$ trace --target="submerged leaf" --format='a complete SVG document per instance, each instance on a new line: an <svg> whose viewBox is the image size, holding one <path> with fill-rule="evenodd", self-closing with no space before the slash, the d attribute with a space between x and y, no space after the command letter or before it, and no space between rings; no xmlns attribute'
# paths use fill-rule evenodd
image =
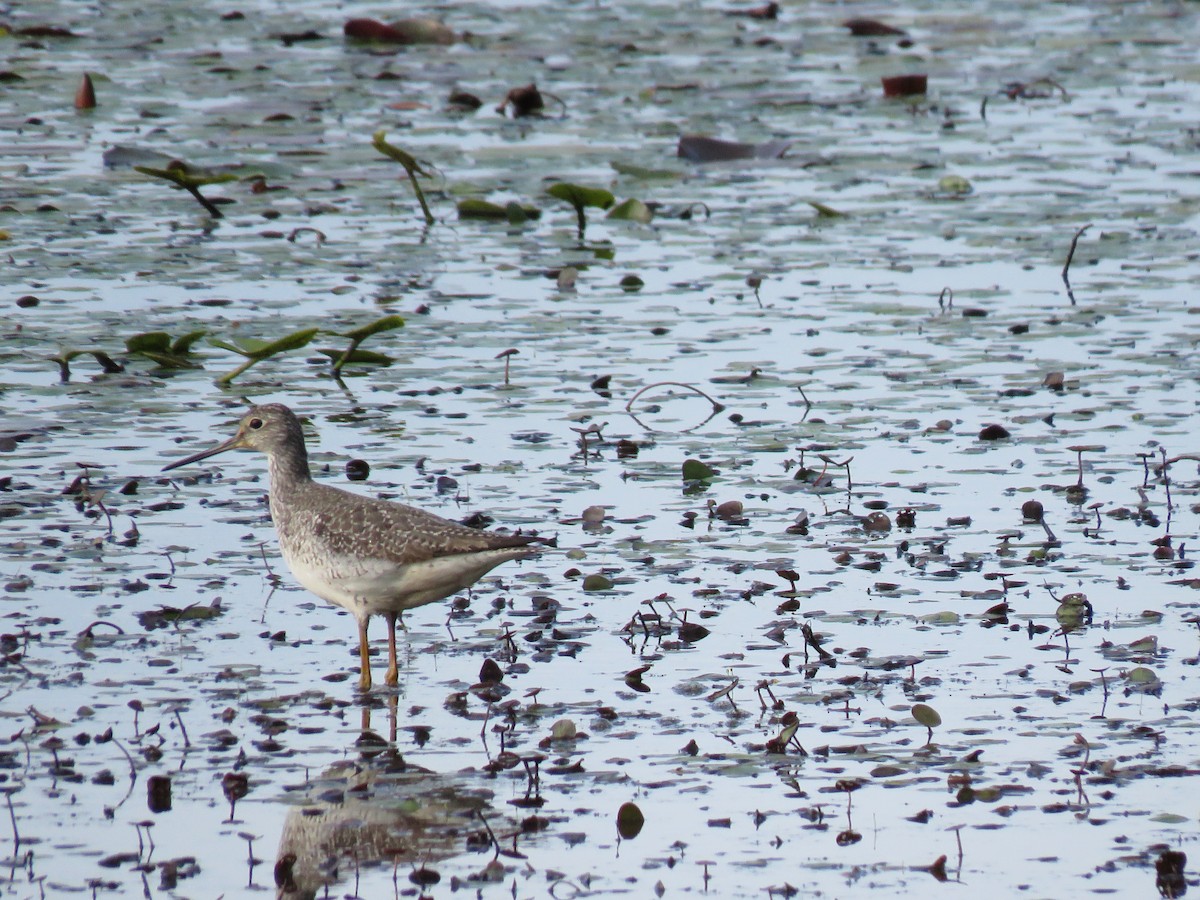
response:
<svg viewBox="0 0 1200 900"><path fill-rule="evenodd" d="M845 217L846 213L828 206L820 202L809 200L807 203L816 210L819 216L827 218L836 218Z"/></svg>
<svg viewBox="0 0 1200 900"><path fill-rule="evenodd" d="M612 160L609 165L621 175L641 180L679 180L684 176L684 172L666 169L654 169L617 160Z"/></svg>
<svg viewBox="0 0 1200 900"><path fill-rule="evenodd" d="M653 212L643 201L633 198L629 198L609 210L606 217L611 219L631 221L643 224L649 224L653 217Z"/></svg>
<svg viewBox="0 0 1200 900"><path fill-rule="evenodd" d="M341 360L343 365L350 364L378 365L387 366L393 363L394 359L388 355L368 350L357 349L346 351L329 348L320 348L316 351L334 361Z"/></svg>
<svg viewBox="0 0 1200 900"><path fill-rule="evenodd" d="M503 220L516 224L529 219L536 219L540 217L541 213L540 209L532 206L527 206L511 201L503 205L477 198L465 198L457 203L457 211L460 218L474 219Z"/></svg>
<svg viewBox="0 0 1200 900"><path fill-rule="evenodd" d="M413 18L400 20L387 24L370 18L358 18L347 20L343 27L345 37L357 40L404 45L426 44L443 45L453 44L457 39L456 34L442 22L431 18Z"/></svg>
<svg viewBox="0 0 1200 900"><path fill-rule="evenodd" d="M722 140L700 135L685 135L680 137L677 149L677 156L700 163L756 159L761 160L781 159L792 145L793 141L787 140L773 141L760 144L752 144Z"/></svg>

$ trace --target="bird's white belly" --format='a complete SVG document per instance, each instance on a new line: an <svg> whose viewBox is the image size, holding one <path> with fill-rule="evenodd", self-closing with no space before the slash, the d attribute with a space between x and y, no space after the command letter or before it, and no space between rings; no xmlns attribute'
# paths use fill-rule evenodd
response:
<svg viewBox="0 0 1200 900"><path fill-rule="evenodd" d="M284 558L297 581L308 590L325 600L346 609L358 617L388 613L397 613L445 598L472 584L500 561L494 552L456 555L407 564L378 559L343 556L324 556L318 560L309 558L307 554L284 551Z"/></svg>

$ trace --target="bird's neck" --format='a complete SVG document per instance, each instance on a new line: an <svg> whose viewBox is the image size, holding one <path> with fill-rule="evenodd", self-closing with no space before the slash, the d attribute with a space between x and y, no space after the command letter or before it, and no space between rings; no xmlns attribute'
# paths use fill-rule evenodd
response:
<svg viewBox="0 0 1200 900"><path fill-rule="evenodd" d="M306 453L302 450L297 454L270 454L268 463L271 488L272 493L285 493L295 486L312 481Z"/></svg>

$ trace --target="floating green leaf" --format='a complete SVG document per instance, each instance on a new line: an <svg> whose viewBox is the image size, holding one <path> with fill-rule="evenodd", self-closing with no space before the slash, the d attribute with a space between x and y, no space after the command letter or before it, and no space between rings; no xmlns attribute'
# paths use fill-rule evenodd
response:
<svg viewBox="0 0 1200 900"><path fill-rule="evenodd" d="M585 208L609 209L615 201L614 195L605 189L588 187L576 184L559 182L552 185L547 189L547 193L556 198L568 202L574 207L577 217L577 225L580 238L583 236L586 226Z"/></svg>
<svg viewBox="0 0 1200 900"><path fill-rule="evenodd" d="M182 335L173 342L170 349L171 354L183 356L187 355L194 343L207 334L206 330L195 330Z"/></svg>
<svg viewBox="0 0 1200 900"><path fill-rule="evenodd" d="M145 357L161 367L171 369L200 368L199 364L189 358L190 348L198 339L206 334L202 329L185 334L173 341L167 332L151 332L134 335L125 341L127 352Z"/></svg>
<svg viewBox="0 0 1200 900"><path fill-rule="evenodd" d="M938 727L943 723L939 713L931 707L925 704L917 703L911 709L911 713L918 723L928 728Z"/></svg>
<svg viewBox="0 0 1200 900"><path fill-rule="evenodd" d="M560 719L552 724L550 738L553 741L570 740L577 738L578 733L577 727L573 721L569 719Z"/></svg>
<svg viewBox="0 0 1200 900"><path fill-rule="evenodd" d="M126 340L126 350L131 353L155 352L160 353L169 353L171 348L170 334L164 332L152 332L138 334Z"/></svg>
<svg viewBox="0 0 1200 900"><path fill-rule="evenodd" d="M649 224L653 217L653 212L643 201L633 198L629 198L614 206L608 212L606 218L617 220L633 221L642 224Z"/></svg>
<svg viewBox="0 0 1200 900"><path fill-rule="evenodd" d="M645 823L645 818L639 807L631 802L625 802L619 809L617 815L617 829L621 839L632 840L639 835Z"/></svg>
<svg viewBox="0 0 1200 900"><path fill-rule="evenodd" d="M457 209L459 217L463 219L479 219L505 221L515 224L519 224L525 221L540 218L541 210L532 206L525 206L512 201L503 205L477 198L466 198L458 202Z"/></svg>
<svg viewBox="0 0 1200 900"><path fill-rule="evenodd" d="M398 329L404 327L406 321L399 315L388 315L340 335L357 342L361 342L374 335L384 332Z"/></svg>
<svg viewBox="0 0 1200 900"><path fill-rule="evenodd" d="M1159 678L1154 671L1146 667L1139 666L1129 670L1126 674L1127 681L1134 685L1155 685L1159 682Z"/></svg>
<svg viewBox="0 0 1200 900"><path fill-rule="evenodd" d="M300 330L270 342L252 338L242 338L236 344L210 338L209 343L214 346L246 357L248 361L217 379L218 384L227 385L235 378L256 363L281 353L306 346L320 330L314 327Z"/></svg>
<svg viewBox="0 0 1200 900"><path fill-rule="evenodd" d="M387 355L360 350L358 346L371 336L403 327L405 323L402 317L395 315L387 315L350 331L339 335L352 341L346 350L341 352L325 350L318 351L329 356L334 360L332 371L336 378L344 366L349 363L356 363L390 365L393 360Z"/></svg>
<svg viewBox="0 0 1200 900"><path fill-rule="evenodd" d="M613 582L608 578L601 574L592 574L585 577L583 581L582 587L585 592L592 592L607 591L613 589Z"/></svg>
<svg viewBox="0 0 1200 900"><path fill-rule="evenodd" d="M686 459L682 465L682 478L686 481L705 481L710 480L717 475L717 471L697 459Z"/></svg>
<svg viewBox="0 0 1200 900"><path fill-rule="evenodd" d="M957 175L950 174L942 177L938 183L938 191L943 194L958 196L964 196L973 192L973 187L967 178Z"/></svg>

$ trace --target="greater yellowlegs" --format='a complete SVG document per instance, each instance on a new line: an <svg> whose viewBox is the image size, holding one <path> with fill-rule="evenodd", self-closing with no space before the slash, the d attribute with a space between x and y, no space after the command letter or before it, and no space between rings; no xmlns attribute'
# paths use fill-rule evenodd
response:
<svg viewBox="0 0 1200 900"><path fill-rule="evenodd" d="M284 560L299 583L323 599L347 610L357 619L361 670L359 688L365 692L371 685L367 629L371 615L382 615L388 623L388 666L385 683L398 684L395 625L404 611L445 598L471 585L500 563L536 554L544 539L529 535L488 532L470 528L410 506L358 495L312 480L301 424L292 411L279 403L254 406L241 418L236 434L219 445L164 466L164 472L233 449L253 449L267 454L270 480L269 505Z"/></svg>

